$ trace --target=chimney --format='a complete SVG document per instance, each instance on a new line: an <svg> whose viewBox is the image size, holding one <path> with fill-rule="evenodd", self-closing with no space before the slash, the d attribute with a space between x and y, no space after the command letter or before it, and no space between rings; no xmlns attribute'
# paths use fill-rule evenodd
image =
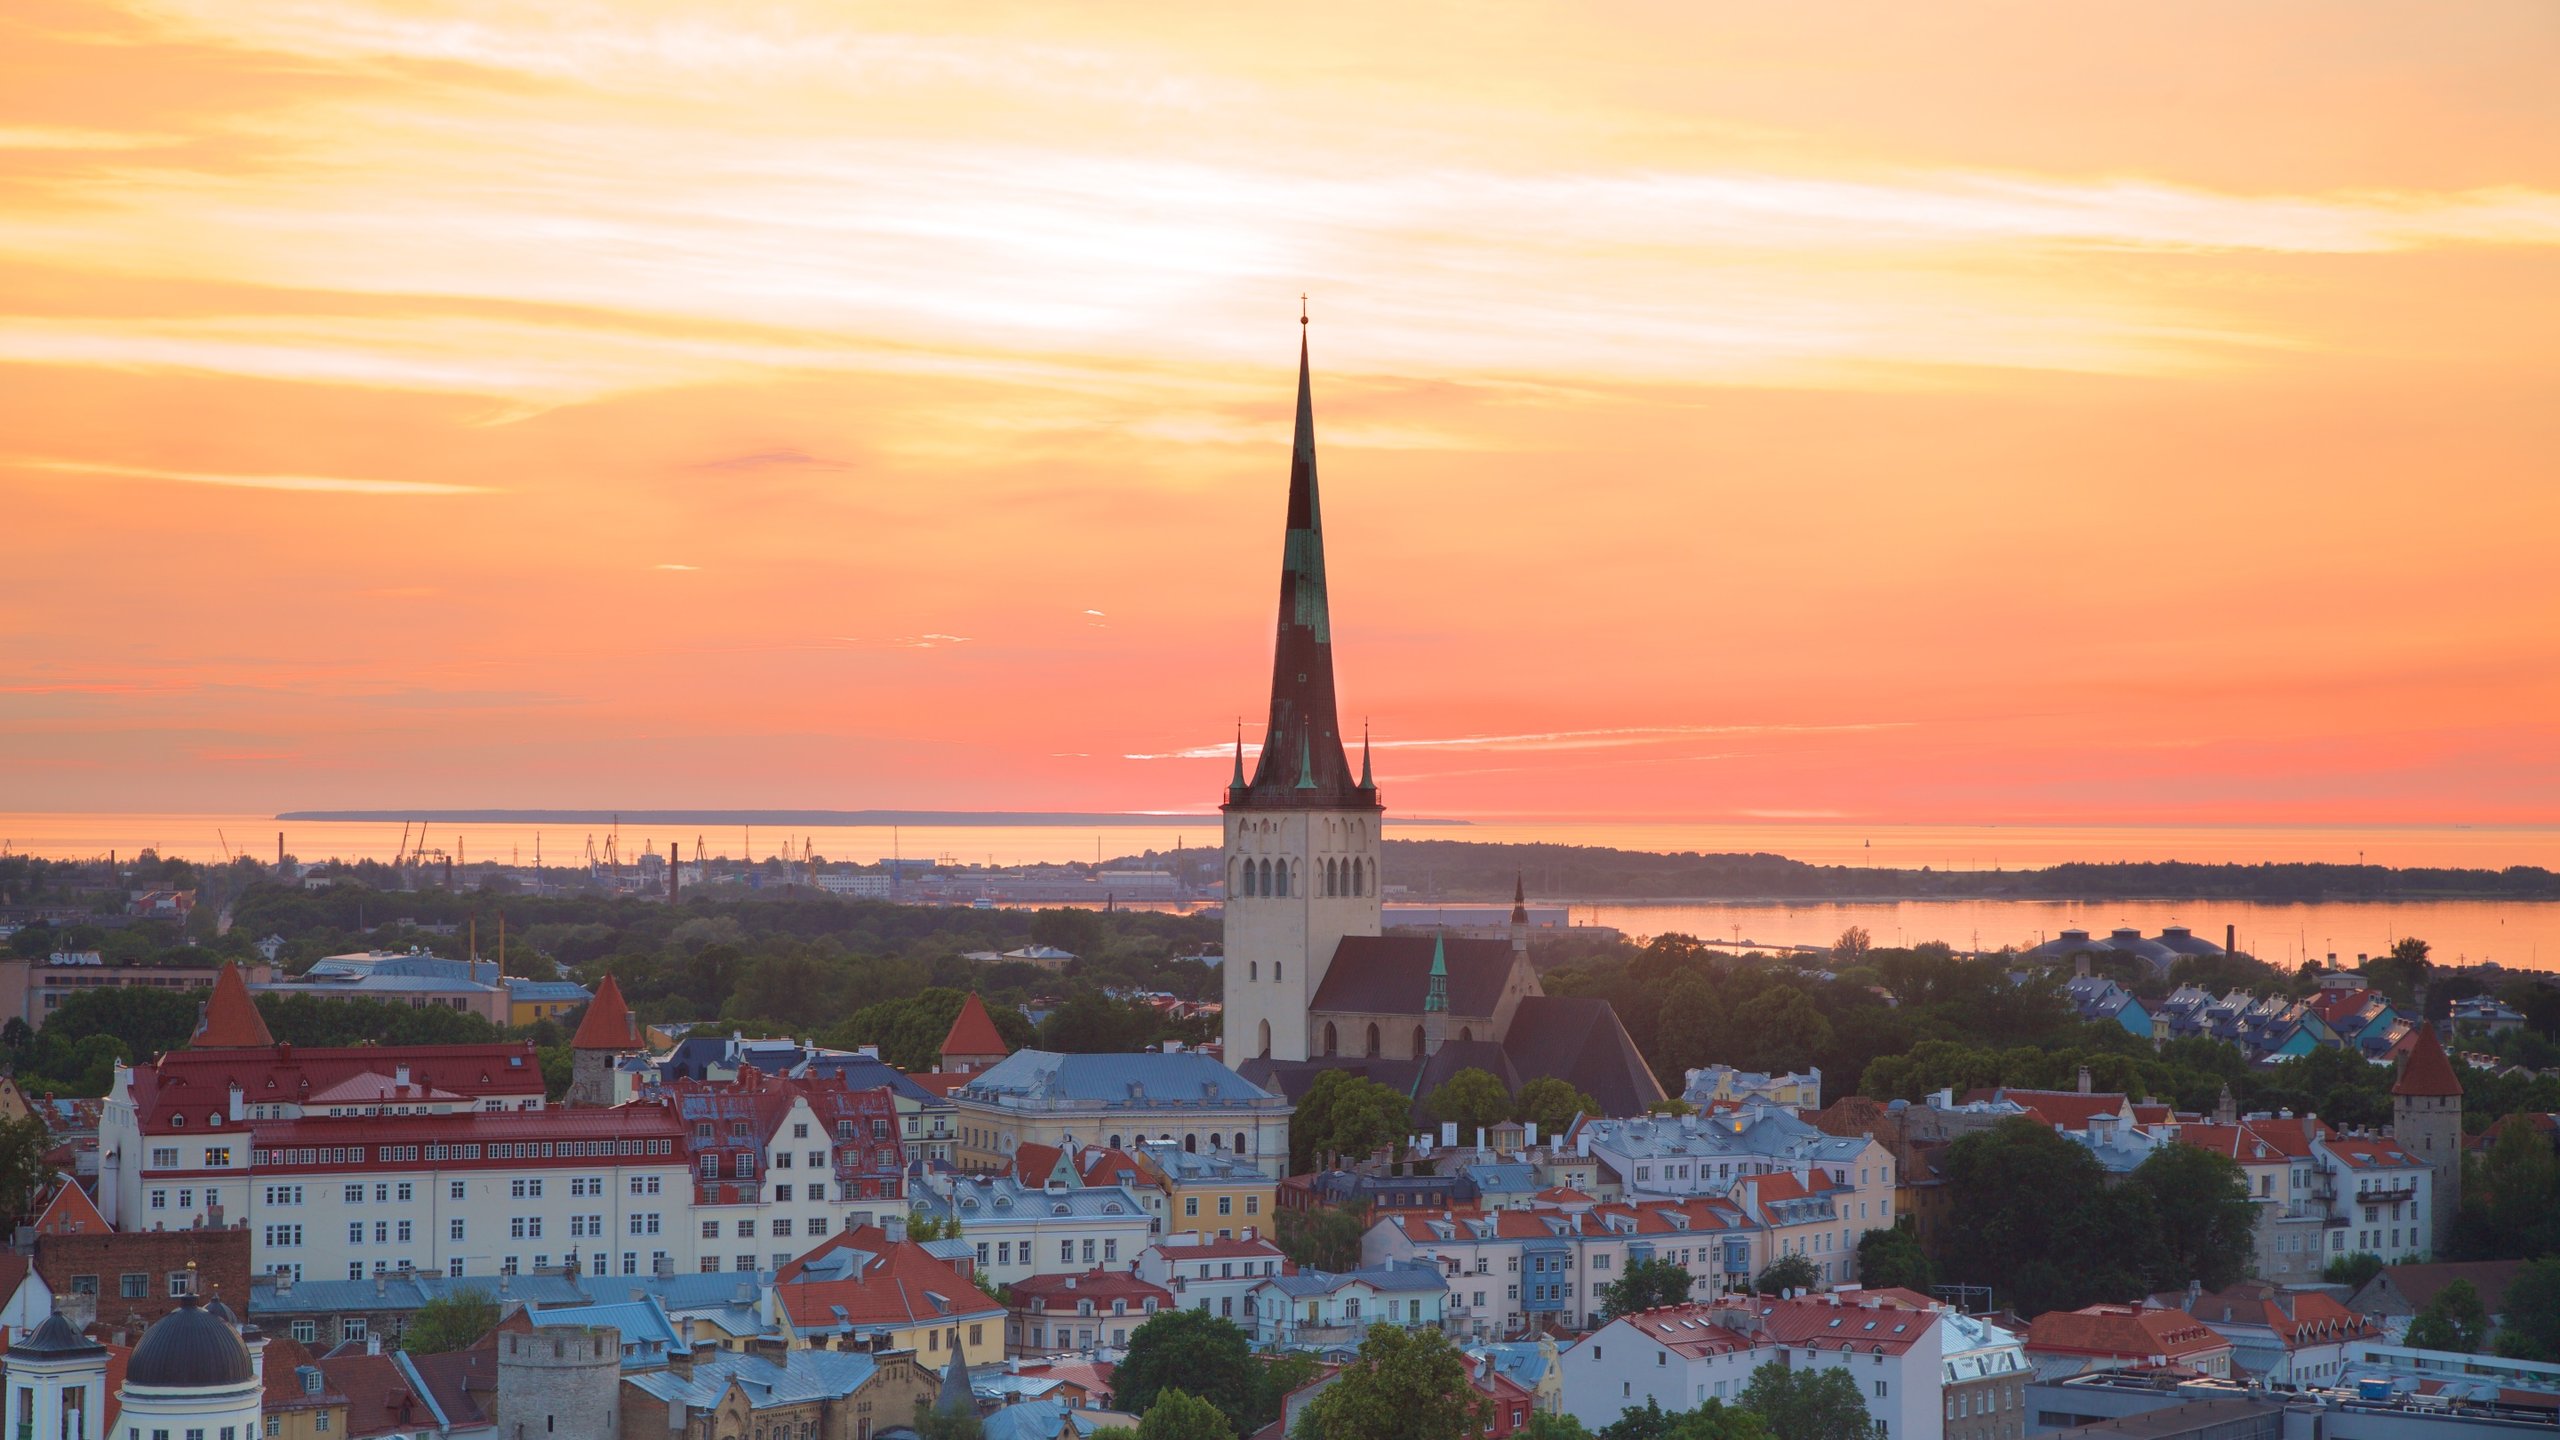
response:
<svg viewBox="0 0 2560 1440"><path fill-rule="evenodd" d="M668 901L672 904L677 900L679 887L678 868L680 861L680 843L671 842L666 890Z"/></svg>
<svg viewBox="0 0 2560 1440"><path fill-rule="evenodd" d="M377 1298L384 1297L387 1293L387 1285L388 1277L387 1272L378 1270L373 1275L374 1292Z"/></svg>
<svg viewBox="0 0 2560 1440"><path fill-rule="evenodd" d="M2092 1079L2090 1071L2086 1065L2081 1065L2078 1070L2077 1077L2077 1085L2078 1093L2087 1094L2092 1093Z"/></svg>
<svg viewBox="0 0 2560 1440"><path fill-rule="evenodd" d="M227 1111L229 1119L234 1122L245 1120L245 1093L242 1086L235 1081L228 1087Z"/></svg>
<svg viewBox="0 0 2560 1440"><path fill-rule="evenodd" d="M411 1082L411 1072L410 1065L404 1060L395 1064L394 1079L396 1086L407 1087Z"/></svg>
<svg viewBox="0 0 2560 1440"><path fill-rule="evenodd" d="M2226 942L2225 949L2227 953L2237 953L2236 940L2236 923L2226 925Z"/></svg>
<svg viewBox="0 0 2560 1440"><path fill-rule="evenodd" d="M2086 951L2076 954L2073 961L2075 978L2088 979L2091 974L2091 958Z"/></svg>

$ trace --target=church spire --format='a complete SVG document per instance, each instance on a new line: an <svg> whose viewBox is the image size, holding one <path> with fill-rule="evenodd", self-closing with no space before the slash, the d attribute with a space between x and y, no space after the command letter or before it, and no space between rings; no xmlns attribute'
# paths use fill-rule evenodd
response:
<svg viewBox="0 0 2560 1440"><path fill-rule="evenodd" d="M1426 1013L1444 1013L1448 1010L1447 987L1447 969L1445 955L1445 934L1435 934L1434 951L1430 968L1424 1008Z"/></svg>
<svg viewBox="0 0 2560 1440"><path fill-rule="evenodd" d="M1311 368L1303 329L1270 706L1264 742L1246 794L1228 802L1291 808L1375 808L1375 792L1361 789L1353 780L1339 730L1331 651L1331 636L1312 411Z"/></svg>

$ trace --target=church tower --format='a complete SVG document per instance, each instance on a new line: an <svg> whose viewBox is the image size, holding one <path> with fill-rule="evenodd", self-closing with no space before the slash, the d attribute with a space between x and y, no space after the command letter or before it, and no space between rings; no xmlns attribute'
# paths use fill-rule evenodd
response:
<svg viewBox="0 0 2560 1440"><path fill-rule="evenodd" d="M1232 1067L1257 1056L1292 1062L1309 1058L1308 1012L1342 937L1379 935L1378 860L1382 804L1365 754L1355 779L1339 729L1333 674L1308 356L1302 315L1302 342L1269 714L1257 763L1248 780L1239 735L1234 772L1222 803L1226 868L1223 979L1225 1061Z"/></svg>

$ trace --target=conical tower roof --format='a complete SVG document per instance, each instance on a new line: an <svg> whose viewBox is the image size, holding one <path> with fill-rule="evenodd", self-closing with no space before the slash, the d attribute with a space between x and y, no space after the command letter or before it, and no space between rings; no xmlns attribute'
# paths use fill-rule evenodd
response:
<svg viewBox="0 0 2560 1440"><path fill-rule="evenodd" d="M237 964L226 962L220 971L189 1044L192 1049L272 1047L274 1040L248 991L245 979Z"/></svg>
<svg viewBox="0 0 2560 1440"><path fill-rule="evenodd" d="M1010 1054L1012 1047L1005 1042L979 996L973 991L968 994L940 1048L943 1056L981 1056Z"/></svg>
<svg viewBox="0 0 2560 1440"><path fill-rule="evenodd" d="M1303 333L1287 508L1270 708L1261 751L1251 781L1240 794L1230 787L1227 804L1262 808L1375 809L1379 803L1374 788L1364 788L1351 770L1339 728L1331 649L1331 628L1313 425L1309 357Z"/></svg>
<svg viewBox="0 0 2560 1440"><path fill-rule="evenodd" d="M2408 1057L2391 1093L2396 1096L2427 1097L2460 1097L2464 1091L2433 1028L2421 1020Z"/></svg>
<svg viewBox="0 0 2560 1440"><path fill-rule="evenodd" d="M945 1413L974 1413L975 1401L970 1373L963 1348L955 1342L936 1400L935 1410Z"/></svg>
<svg viewBox="0 0 2560 1440"><path fill-rule="evenodd" d="M572 1041L573 1049L586 1050L633 1051L642 1048L632 1017L615 978L608 973L601 982Z"/></svg>

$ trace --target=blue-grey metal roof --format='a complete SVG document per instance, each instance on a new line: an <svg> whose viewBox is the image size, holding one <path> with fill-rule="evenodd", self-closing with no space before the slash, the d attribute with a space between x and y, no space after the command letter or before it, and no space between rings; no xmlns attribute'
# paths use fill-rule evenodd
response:
<svg viewBox="0 0 2560 1440"><path fill-rule="evenodd" d="M691 1346L678 1332L654 1296L634 1300L552 1308L530 1307L529 1318L538 1325L611 1325L620 1332L623 1348L624 1369L647 1368L665 1363L666 1356L691 1354Z"/></svg>
<svg viewBox="0 0 2560 1440"><path fill-rule="evenodd" d="M579 1305L595 1299L582 1286L588 1279L616 1285L642 1284L640 1278L574 1277L556 1273L451 1277L423 1272L349 1280L301 1280L286 1290L266 1275L254 1276L249 1299L250 1317L359 1312L393 1312L418 1309L433 1299L476 1289L494 1299L521 1301L529 1305Z"/></svg>
<svg viewBox="0 0 2560 1440"><path fill-rule="evenodd" d="M1472 1182L1480 1194L1500 1194L1533 1193L1540 1188L1534 1167L1522 1162L1500 1161L1471 1163L1461 1167L1461 1173Z"/></svg>
<svg viewBox="0 0 2560 1440"><path fill-rule="evenodd" d="M1196 1053L1069 1054L1023 1049L977 1076L956 1093L962 1098L1002 1105L1030 1108L1105 1105L1124 1107L1197 1106L1278 1106L1278 1097L1250 1083L1218 1061Z"/></svg>
<svg viewBox="0 0 2560 1440"><path fill-rule="evenodd" d="M1146 1223L1149 1214L1138 1196L1124 1186L1040 1188L1026 1186L1009 1176L957 1176L950 1180L947 1195L937 1185L920 1189L914 1198L915 1209L935 1217L954 1216L963 1224L1004 1223L1049 1218L1133 1218Z"/></svg>
<svg viewBox="0 0 2560 1440"><path fill-rule="evenodd" d="M1005 1406L981 1417L981 1429L984 1440L1056 1440L1067 1424L1071 1407L1053 1400L1032 1400Z"/></svg>
<svg viewBox="0 0 2560 1440"><path fill-rule="evenodd" d="M725 1351L706 1352L696 1359L689 1378L664 1370L624 1375L624 1382L662 1401L703 1411L715 1407L734 1378L754 1409L844 1398L860 1388L878 1369L874 1357L858 1352L806 1349L789 1351L778 1357Z"/></svg>
<svg viewBox="0 0 2560 1440"><path fill-rule="evenodd" d="M592 992L585 986L569 981L528 979L521 977L506 977L506 987L512 1000L519 1002L557 1002L574 1003L592 999Z"/></svg>
<svg viewBox="0 0 2560 1440"><path fill-rule="evenodd" d="M1352 1283L1363 1284L1378 1292L1443 1293L1450 1287L1437 1265L1390 1263L1340 1272L1302 1269L1295 1273L1268 1277L1263 1281L1293 1298L1328 1294Z"/></svg>

